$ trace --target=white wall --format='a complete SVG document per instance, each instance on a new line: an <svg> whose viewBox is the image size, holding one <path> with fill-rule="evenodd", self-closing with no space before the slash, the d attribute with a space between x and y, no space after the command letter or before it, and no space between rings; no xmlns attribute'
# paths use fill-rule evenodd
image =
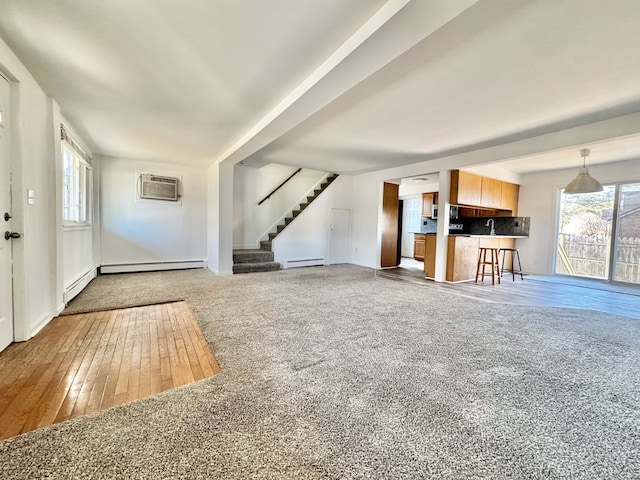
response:
<svg viewBox="0 0 640 480"><path fill-rule="evenodd" d="M62 307L62 290L59 280L57 262L58 242L56 220L56 167L54 151L54 142L56 131L53 118L55 102L47 96L24 66L4 42L0 39L0 70L11 82L11 119L12 203L11 229L23 234L22 239L13 241L14 295L14 323L16 340L26 340L32 336L55 316ZM28 189L35 191L35 205L28 205L26 201Z"/></svg>
<svg viewBox="0 0 640 480"><path fill-rule="evenodd" d="M291 224L277 236L273 243L273 250L276 261L281 263L284 268L311 265L324 265L328 259L330 229L331 209L352 210L352 177L345 175L340 175L328 188L305 209L298 216Z"/></svg>
<svg viewBox="0 0 640 480"><path fill-rule="evenodd" d="M134 271L204 266L207 254L206 237L207 207L207 171L201 168L111 157L100 157L100 243L102 272ZM138 200L136 191L137 179L141 171L180 178L180 202L173 202L157 200Z"/></svg>
<svg viewBox="0 0 640 480"><path fill-rule="evenodd" d="M233 261L232 257L233 245L233 213L234 164L229 160L212 164L207 171L207 250L208 262L207 267L214 273L221 275L233 275Z"/></svg>
<svg viewBox="0 0 640 480"><path fill-rule="evenodd" d="M63 164L60 134L54 137L54 153L56 160L56 205L58 229L58 235L61 240L58 249L58 272L63 288L63 300L65 304L82 291L97 274L98 260L95 249L95 241L99 234L99 224L96 219L98 208L97 202L99 189L96 184L96 177L99 171L99 162L94 158L92 162L92 174L94 178L90 193L93 198L91 216L91 225L83 226L64 226L62 220ZM92 151L73 128L69 121L63 118L58 108L54 108L54 126L59 130L60 123L64 124L67 132L80 147L91 157Z"/></svg>
<svg viewBox="0 0 640 480"><path fill-rule="evenodd" d="M549 275L554 273L555 242L557 234L558 213L560 190L578 174L578 167L570 169L556 170L524 175L523 174L519 200L519 215L531 217L530 232L529 238L517 240L517 246L520 250L523 269L527 273L543 275ZM640 182L640 158L626 161L589 166L589 173L603 184L624 181L635 181Z"/></svg>
<svg viewBox="0 0 640 480"><path fill-rule="evenodd" d="M234 169L233 236L234 248L258 248L260 240L266 240L267 235L281 220L301 203L307 195L311 194L314 187L325 177L326 173L313 170L304 169L297 174L271 197L260 205L258 203L293 173L297 168L284 165L270 164L257 169L237 164Z"/></svg>
<svg viewBox="0 0 640 480"><path fill-rule="evenodd" d="M380 232L382 205L382 183L377 176L369 174L354 177L352 181L353 186L352 193L352 230L351 253L351 263L372 268L380 268L380 249L381 241Z"/></svg>

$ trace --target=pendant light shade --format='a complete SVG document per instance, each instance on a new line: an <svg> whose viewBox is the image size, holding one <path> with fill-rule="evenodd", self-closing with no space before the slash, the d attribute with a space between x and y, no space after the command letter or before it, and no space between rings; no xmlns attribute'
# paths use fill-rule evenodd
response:
<svg viewBox="0 0 640 480"><path fill-rule="evenodd" d="M590 154L590 149L581 149L580 153L583 159L583 166L579 171L577 177L570 182L564 189L564 193L569 194L590 193L603 191L603 188L599 181L590 176L587 168L586 167L586 157Z"/></svg>

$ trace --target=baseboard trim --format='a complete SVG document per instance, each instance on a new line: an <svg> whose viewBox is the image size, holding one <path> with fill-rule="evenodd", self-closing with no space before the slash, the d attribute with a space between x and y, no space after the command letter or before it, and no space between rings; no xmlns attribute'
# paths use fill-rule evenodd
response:
<svg viewBox="0 0 640 480"><path fill-rule="evenodd" d="M104 264L100 266L100 273L108 274L111 273L129 273L138 272L157 271L183 269L188 269L203 268L207 266L205 261L201 260L197 260L195 261L158 262L125 264Z"/></svg>
<svg viewBox="0 0 640 480"><path fill-rule="evenodd" d="M224 272L219 271L210 265L206 265L208 266L206 268L214 274L220 276L228 276L233 275L233 271L222 271Z"/></svg>
<svg viewBox="0 0 640 480"><path fill-rule="evenodd" d="M34 337L38 333L55 317L55 315L47 314L46 314L39 320L37 322L35 326L31 328L29 334L30 334L29 339Z"/></svg>

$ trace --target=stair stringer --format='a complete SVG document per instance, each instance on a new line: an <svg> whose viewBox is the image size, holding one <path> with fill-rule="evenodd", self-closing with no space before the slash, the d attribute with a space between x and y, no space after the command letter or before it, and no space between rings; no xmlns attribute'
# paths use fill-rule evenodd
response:
<svg viewBox="0 0 640 480"><path fill-rule="evenodd" d="M313 194L314 191L320 188L320 187L333 173L329 172L324 176L309 190L302 196L279 218L258 238L254 248L260 248L260 242L265 241L269 239L269 234L275 232L278 226L283 223L286 218L293 215L293 212L297 210L301 204L305 202L306 198ZM300 215L305 211L303 210Z"/></svg>
<svg viewBox="0 0 640 480"><path fill-rule="evenodd" d="M352 211L352 194L351 189L352 177L345 175L339 175L326 190L313 202L284 230L272 241L272 249L275 261L281 264L284 269L298 267L324 265L328 262L331 210L335 208Z"/></svg>

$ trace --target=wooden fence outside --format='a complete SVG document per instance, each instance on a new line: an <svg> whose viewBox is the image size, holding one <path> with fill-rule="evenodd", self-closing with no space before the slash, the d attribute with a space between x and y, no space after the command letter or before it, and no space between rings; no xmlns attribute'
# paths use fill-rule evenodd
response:
<svg viewBox="0 0 640 480"><path fill-rule="evenodd" d="M584 236L565 234L560 234L558 246L559 261L557 267L558 273L574 274L578 275L601 278L608 278L610 242L606 236ZM613 280L640 283L640 238L631 237L629 238L618 238L618 245L617 258Z"/></svg>

